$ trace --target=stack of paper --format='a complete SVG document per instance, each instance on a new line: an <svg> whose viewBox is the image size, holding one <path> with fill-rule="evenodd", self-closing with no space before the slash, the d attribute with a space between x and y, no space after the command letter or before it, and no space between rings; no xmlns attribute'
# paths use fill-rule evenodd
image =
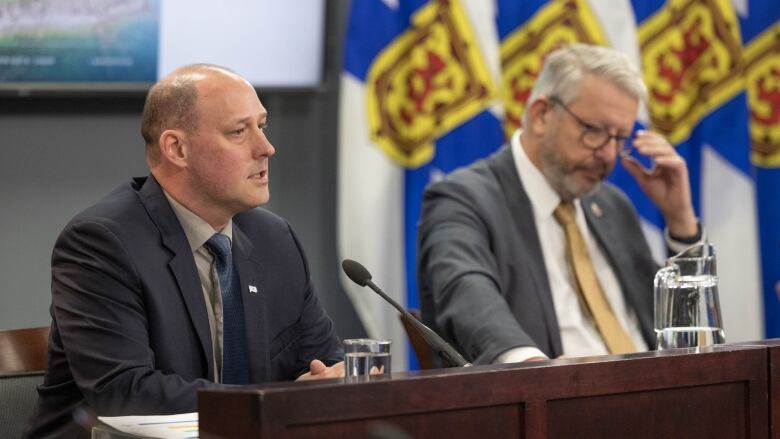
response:
<svg viewBox="0 0 780 439"><path fill-rule="evenodd" d="M148 438L178 439L193 438L198 438L198 412L163 416L130 416L108 417L98 417L99 421L121 432Z"/></svg>

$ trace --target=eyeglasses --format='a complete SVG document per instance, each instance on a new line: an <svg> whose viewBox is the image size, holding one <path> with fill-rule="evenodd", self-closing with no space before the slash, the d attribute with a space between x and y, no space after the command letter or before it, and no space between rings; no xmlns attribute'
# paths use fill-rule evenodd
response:
<svg viewBox="0 0 780 439"><path fill-rule="evenodd" d="M612 139L616 140L618 147L618 154L622 156L629 156L634 148L627 140L632 138L634 135L624 136L610 134L606 129L592 125L584 121L572 111L557 97L549 97L551 102L558 105L566 111L582 128L582 133L580 139L581 143L589 149L594 150L598 150L606 146Z"/></svg>

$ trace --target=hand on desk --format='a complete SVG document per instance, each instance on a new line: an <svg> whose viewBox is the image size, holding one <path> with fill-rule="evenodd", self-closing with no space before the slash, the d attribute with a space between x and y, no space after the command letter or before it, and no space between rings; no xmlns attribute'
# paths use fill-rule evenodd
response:
<svg viewBox="0 0 780 439"><path fill-rule="evenodd" d="M310 367L310 372L307 373L300 376L297 380L309 380L318 379L337 378L341 378L345 376L344 362L337 363L329 367L319 360L311 360Z"/></svg>

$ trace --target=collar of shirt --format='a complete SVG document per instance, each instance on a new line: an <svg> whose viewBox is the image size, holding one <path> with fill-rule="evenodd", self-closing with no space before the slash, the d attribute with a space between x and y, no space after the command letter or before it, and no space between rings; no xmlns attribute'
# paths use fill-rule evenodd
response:
<svg viewBox="0 0 780 439"><path fill-rule="evenodd" d="M213 228L203 219L176 201L171 195L164 190L163 191L171 206L184 231L191 249L193 253L203 245L215 232ZM220 232L217 232L225 235L229 238L232 246L232 218Z"/></svg>
<svg viewBox="0 0 780 439"><path fill-rule="evenodd" d="M560 197L551 186L544 175L529 158L522 145L520 139L521 130L516 130L511 138L510 145L518 174L518 176L532 206L536 221L546 221L552 218L554 211L561 201ZM575 207L579 210L579 199L574 200Z"/></svg>

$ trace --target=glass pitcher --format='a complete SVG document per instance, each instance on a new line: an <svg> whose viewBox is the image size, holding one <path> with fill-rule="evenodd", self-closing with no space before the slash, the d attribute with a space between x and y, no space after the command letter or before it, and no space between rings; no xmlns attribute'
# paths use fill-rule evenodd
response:
<svg viewBox="0 0 780 439"><path fill-rule="evenodd" d="M667 260L667 266L658 271L654 280L655 310L654 325L657 338L657 349L663 349L690 347L699 347L724 343L725 339L718 296L715 248L709 243L701 243L693 246Z"/></svg>

